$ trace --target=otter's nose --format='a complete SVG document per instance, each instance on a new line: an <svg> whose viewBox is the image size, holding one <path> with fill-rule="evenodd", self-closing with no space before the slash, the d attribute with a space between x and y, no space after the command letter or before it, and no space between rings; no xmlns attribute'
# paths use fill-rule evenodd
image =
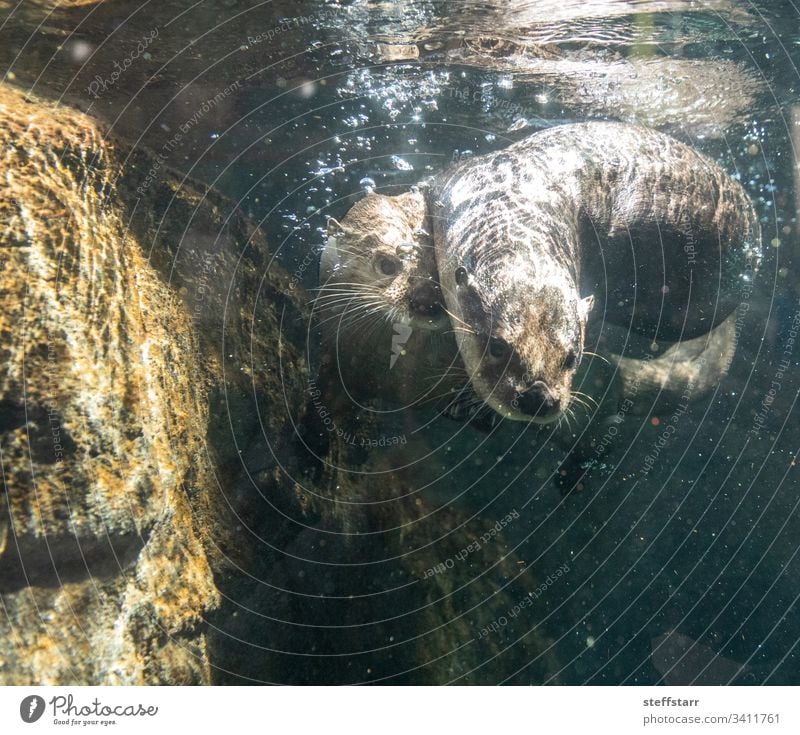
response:
<svg viewBox="0 0 800 735"><path fill-rule="evenodd" d="M546 383L538 379L529 387L524 391L518 392L515 396L513 405L520 411L525 414L534 417L545 418L553 415L559 411L560 407L560 401L553 396Z"/></svg>
<svg viewBox="0 0 800 735"><path fill-rule="evenodd" d="M426 317L434 316L438 314L442 308L440 291L437 285L432 282L426 282L415 287L411 294L410 301L410 307L413 312Z"/></svg>

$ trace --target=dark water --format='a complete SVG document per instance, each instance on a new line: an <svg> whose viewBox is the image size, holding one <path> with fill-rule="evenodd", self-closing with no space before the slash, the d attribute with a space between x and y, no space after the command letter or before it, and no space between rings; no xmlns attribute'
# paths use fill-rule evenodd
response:
<svg viewBox="0 0 800 735"><path fill-rule="evenodd" d="M716 391L692 404L646 474L641 470L662 432L653 415L627 417L630 436L611 460L588 474L582 492L561 495L556 482L564 447L524 425L504 422L488 435L440 418L420 439L427 451L392 455L392 449L375 449L389 468L413 458L404 475L429 504L492 523L510 517L501 540L519 567L517 583L529 582L536 601L486 634L509 653L533 633L551 640L558 667L544 680L516 662L498 668L488 655L469 680L486 683L638 684L671 683L800 684L800 485L796 460L800 453L798 231L795 173L800 137L800 12L792 2L483 1L306 2L253 12L218 46L196 42L197 77L165 90L165 105L144 124L127 112L116 126L159 152L170 129L197 108L192 102L237 82L236 88L169 155L169 163L223 190L261 224L281 265L306 288L314 288L327 219L341 216L368 190L397 194L459 159L498 149L549 125L592 119L647 123L705 152L743 183L758 209L766 253L755 282L742 289L741 335L734 363ZM314 682L422 680L393 662L397 646L427 633L408 610L397 610L398 621L366 621L385 633L385 646L362 650L341 605L293 618L289 603L278 616L262 620L270 632L250 636L231 618L214 621L222 645L242 647L235 667L218 675L221 681L259 680L246 661L271 647L286 652L286 681L294 681L292 663L315 656ZM337 596L326 566L338 558L301 565L310 548L297 536L277 539L270 565L257 569L267 596ZM389 564L349 567L352 591L425 583L396 580ZM448 572L468 589L473 580L489 575L501 595L510 581L469 553ZM241 600L241 618L260 615L255 599ZM473 607L454 605L453 617L473 619ZM482 644L453 634L452 647ZM393 416L387 426L405 431L404 416ZM238 52L236 70L227 71L227 53ZM427 521L434 546L438 541L434 516ZM95 109L111 110L112 90ZM221 10L217 36L224 34L225 14ZM428 555L444 564L451 552Z"/></svg>
<svg viewBox="0 0 800 735"><path fill-rule="evenodd" d="M224 134L226 151L266 145L275 154L268 169L254 171L244 162L208 169L263 222L283 263L313 287L316 269L301 266L306 254L320 249L327 216L341 217L366 188L394 194L438 171L454 159L493 150L544 127L563 122L612 119L643 122L670 133L710 155L741 180L757 206L764 232L765 260L751 291L746 291L740 344L730 373L713 395L694 403L646 476L640 471L661 432L648 416L638 417L634 439L615 462L590 476L582 493L562 497L552 483L563 452L519 425L504 424L487 437L445 426L433 454L418 467L418 482L432 498L493 521L515 510L521 516L505 528L505 541L539 582L569 566L527 609L494 632L511 648L533 629L551 638L560 664L557 681L572 684L714 683L785 684L800 682L800 520L796 457L800 448L797 407L799 349L792 342L800 315L797 288L798 237L791 135L799 82L800 17L791 3L478 3L396 2L298 6L298 14L315 16L305 26L276 35L281 51L260 74L265 88L251 90L245 106L253 115ZM508 678L525 682L525 670L508 669ZM466 561L470 575L481 575L480 562ZM330 662L330 680L341 674L337 662Z"/></svg>

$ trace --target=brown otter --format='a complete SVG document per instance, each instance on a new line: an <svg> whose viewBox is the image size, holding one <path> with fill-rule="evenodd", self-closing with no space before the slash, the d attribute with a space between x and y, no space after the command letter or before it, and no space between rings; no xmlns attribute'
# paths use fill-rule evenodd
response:
<svg viewBox="0 0 800 735"><path fill-rule="evenodd" d="M618 123L586 123L557 126L533 135L501 151L460 163L439 176L430 194L437 264L445 303L453 319L466 327L456 331L457 346L475 392L491 408L510 419L547 423L560 418L572 398L572 380L583 357L587 320L592 304L601 319L648 336L652 341L692 339L709 332L731 314L738 302L736 280L751 277L760 255L760 230L753 206L744 190L715 163L684 144L649 129Z"/></svg>
<svg viewBox="0 0 800 735"><path fill-rule="evenodd" d="M426 202L421 192L415 190L396 196L387 196L371 193L352 207L341 222L331 219L320 265L320 286L314 307L316 320L323 337L322 372L327 383L335 382L357 404L383 399L392 405L406 405L425 401L441 392L441 388L429 377L447 372L448 367L458 356L439 288Z"/></svg>
<svg viewBox="0 0 800 735"><path fill-rule="evenodd" d="M339 319L346 323L368 319L370 314L379 313L388 322L403 322L416 329L438 330L446 323L442 308L425 200L420 192L413 191L392 197L371 193L354 205L341 223L332 218L328 222L328 236L320 264L320 291L316 304L327 325L326 334L336 330ZM377 313L369 308L382 307Z"/></svg>

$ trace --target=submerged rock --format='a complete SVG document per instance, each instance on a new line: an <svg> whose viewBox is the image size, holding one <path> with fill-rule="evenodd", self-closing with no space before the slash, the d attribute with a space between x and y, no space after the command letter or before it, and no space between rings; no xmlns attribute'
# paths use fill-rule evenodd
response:
<svg viewBox="0 0 800 735"><path fill-rule="evenodd" d="M203 618L221 602L214 576L226 564L232 523L217 471L236 449L214 437L217 429L209 409L226 390L232 404L248 393L268 395L278 381L266 359L253 364L253 350L277 363L278 304L296 313L300 303L286 295L256 304L253 293L289 292L280 268L263 273L264 241L227 200L198 185L167 174L159 185L143 186L150 157L142 151L129 152L83 113L45 103L5 86L0 89L3 188L0 197L4 246L0 274L0 334L5 368L0 383L0 439L5 493L0 519L0 590L7 615L1 621L0 679L4 684L207 683L211 680ZM288 345L282 352L286 386L301 367ZM277 434L283 402L261 413L264 427ZM235 369L222 366L218 347L224 335ZM243 286L246 293L226 312L223 298ZM261 327L251 339L255 319Z"/></svg>
<svg viewBox="0 0 800 735"><path fill-rule="evenodd" d="M210 467L204 447L207 418L207 382L196 356L199 343L182 304L147 261L145 245L129 231L128 210L113 188L121 157L99 128L84 115L28 98L8 87L0 88L3 186L0 209L4 223L0 325L4 369L0 390L5 500L0 524L7 539L0 561L0 589L7 614L0 623L4 646L0 676L4 684L40 683L63 684L209 681L209 670L201 627L202 616L219 602L203 540L208 533L201 519L213 513Z"/></svg>

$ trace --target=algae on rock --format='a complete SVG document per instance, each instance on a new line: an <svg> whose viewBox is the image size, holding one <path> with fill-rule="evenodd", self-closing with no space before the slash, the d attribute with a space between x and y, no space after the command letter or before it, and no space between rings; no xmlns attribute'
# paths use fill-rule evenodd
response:
<svg viewBox="0 0 800 735"><path fill-rule="evenodd" d="M209 395L222 383L209 342L214 332L205 329L206 345L200 338L185 299L197 275L179 271L188 258L170 258L190 228L216 223L215 233L231 251L217 256L228 264L239 260L243 219L238 213L223 218L222 199L189 182L168 181L134 202L129 196L137 166L123 160L124 147L106 136L97 123L81 113L31 98L8 86L0 87L2 259L0 263L0 336L4 368L0 381L0 448L4 481L0 536L0 589L5 611L0 627L5 644L0 663L0 679L6 684L171 683L211 681L203 618L221 602L212 572L226 540L226 509L213 471L219 455L208 447ZM249 350L250 315L237 316L225 332L233 353ZM164 223L151 218L168 186L175 199ZM174 278L166 272L178 264Z"/></svg>

